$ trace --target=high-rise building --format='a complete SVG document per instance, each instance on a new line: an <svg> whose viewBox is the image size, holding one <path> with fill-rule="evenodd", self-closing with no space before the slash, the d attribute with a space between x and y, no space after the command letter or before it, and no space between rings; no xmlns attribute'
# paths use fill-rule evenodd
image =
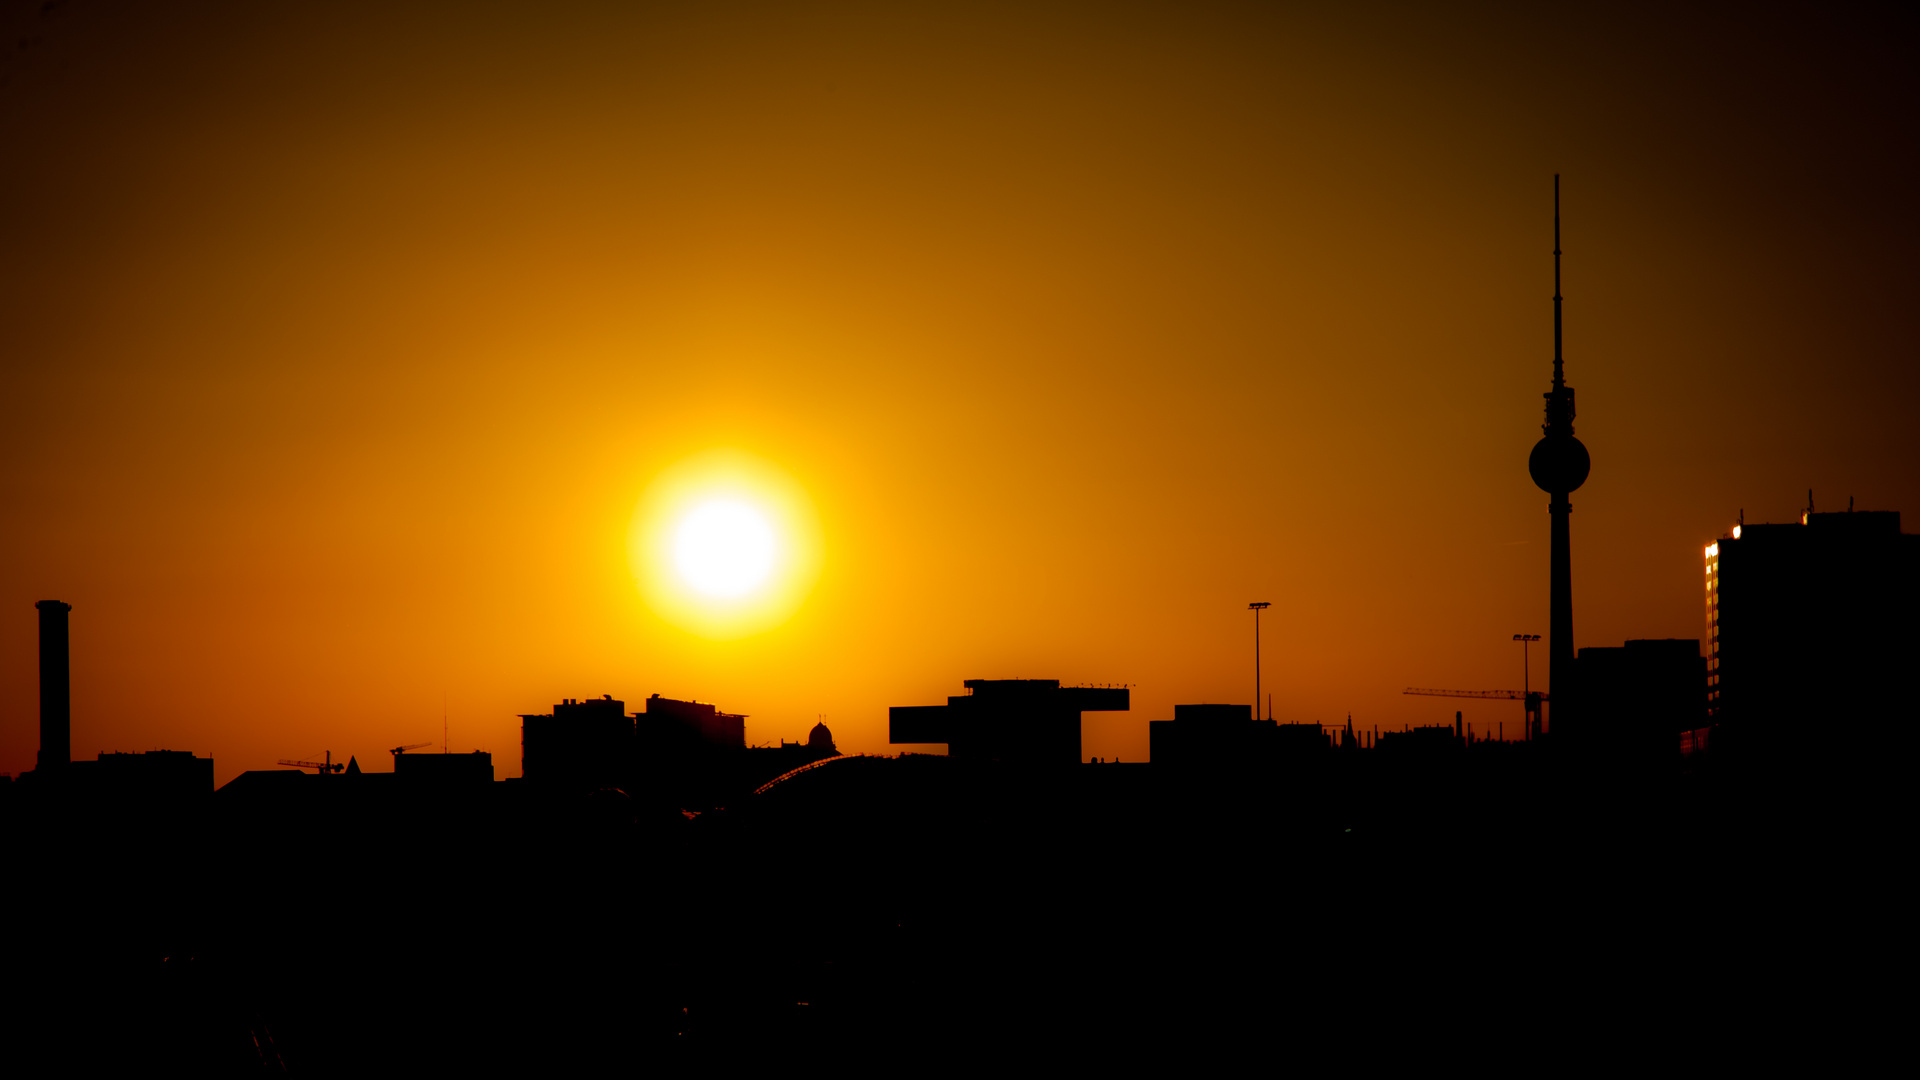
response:
<svg viewBox="0 0 1920 1080"><path fill-rule="evenodd" d="M1809 512L1796 524L1742 524L1704 549L1707 632L1707 704L1716 742L1730 752L1767 756L1846 749L1867 751L1892 739L1907 740L1916 714L1914 690L1902 674L1911 669L1916 645L1916 575L1920 568L1920 536L1902 534L1898 512Z"/></svg>

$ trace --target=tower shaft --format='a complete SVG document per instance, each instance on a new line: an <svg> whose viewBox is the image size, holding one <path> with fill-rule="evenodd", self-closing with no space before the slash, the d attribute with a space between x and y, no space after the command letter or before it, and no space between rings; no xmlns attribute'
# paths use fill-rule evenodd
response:
<svg viewBox="0 0 1920 1080"><path fill-rule="evenodd" d="M1575 653L1573 631L1573 611L1571 594L1570 539L1571 503L1566 493L1554 496L1549 508L1551 522L1550 545L1549 689L1557 709L1564 715L1566 702L1572 696Z"/></svg>

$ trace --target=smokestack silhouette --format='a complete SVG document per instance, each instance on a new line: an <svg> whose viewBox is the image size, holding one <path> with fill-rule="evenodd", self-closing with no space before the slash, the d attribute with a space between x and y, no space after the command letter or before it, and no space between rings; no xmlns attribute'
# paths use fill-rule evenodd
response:
<svg viewBox="0 0 1920 1080"><path fill-rule="evenodd" d="M43 600L36 604L39 615L40 663L40 747L36 770L43 773L60 770L71 761L70 689L68 615L72 606L56 600Z"/></svg>

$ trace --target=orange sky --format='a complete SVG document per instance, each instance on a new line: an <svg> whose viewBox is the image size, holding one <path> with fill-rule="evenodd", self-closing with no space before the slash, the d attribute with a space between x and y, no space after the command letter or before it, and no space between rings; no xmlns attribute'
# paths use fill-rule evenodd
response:
<svg viewBox="0 0 1920 1080"><path fill-rule="evenodd" d="M749 741L800 738L822 713L845 751L886 751L886 706L938 702L971 676L1135 683L1133 713L1088 716L1087 755L1144 759L1147 723L1180 702L1252 699L1251 600L1265 600L1265 681L1280 719L1394 725L1450 720L1455 703L1399 695L1405 685L1505 688L1521 681L1514 633L1546 631L1546 498L1526 477L1551 364L1551 174L1564 173L1568 373L1595 468L1573 504L1577 644L1701 635L1701 549L1744 509L1749 520L1789 520L1805 503L1920 512L1920 379L1912 359L1917 81L1905 16L1727 8L1719 14L1406 5L658 4L100 5L7 4L0 92L0 309L8 405L0 456L0 772L31 769L37 738L34 600L73 603L74 756L165 747L214 756L218 779L329 750L384 770L387 746L439 739L444 702L453 750L490 749L500 777L519 774L518 716L572 696L690 696L749 714ZM802 493L818 535L817 577L782 623L720 642L665 617L638 589L626 550L637 505L677 468L731 455ZM1520 713L1462 702L1480 729Z"/></svg>

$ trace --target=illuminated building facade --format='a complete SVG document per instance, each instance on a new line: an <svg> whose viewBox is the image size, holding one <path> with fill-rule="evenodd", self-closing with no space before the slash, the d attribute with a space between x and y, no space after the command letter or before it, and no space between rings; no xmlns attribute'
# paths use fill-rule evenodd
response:
<svg viewBox="0 0 1920 1080"><path fill-rule="evenodd" d="M1911 667L1916 640L1914 616L1916 566L1920 564L1920 537L1902 534L1898 512L1808 513L1796 524L1742 524L1704 549L1707 634L1707 705L1715 739L1729 748L1766 756L1801 748L1806 737L1865 747L1893 735L1903 738L1915 715L1914 699L1899 674Z"/></svg>

